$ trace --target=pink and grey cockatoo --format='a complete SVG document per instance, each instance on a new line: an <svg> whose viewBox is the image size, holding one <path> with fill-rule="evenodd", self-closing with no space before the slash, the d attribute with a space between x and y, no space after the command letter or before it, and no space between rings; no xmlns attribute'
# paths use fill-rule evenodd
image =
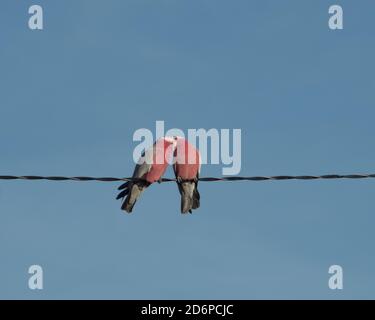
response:
<svg viewBox="0 0 375 320"><path fill-rule="evenodd" d="M129 181L123 184L117 189L122 190L117 197L117 199L126 198L122 205L121 209L129 213L131 213L137 200L145 189L155 182L159 182L166 170L173 157L177 142L177 138L173 137L165 137L157 140L152 147L144 151L140 160L135 168L132 178L140 180Z"/></svg>
<svg viewBox="0 0 375 320"><path fill-rule="evenodd" d="M174 169L179 191L181 195L181 213L185 213L189 212L192 213L192 210L200 207L200 195L198 191L198 182L201 164L201 157L199 151L190 143L182 137L177 137L177 143L174 155Z"/></svg>

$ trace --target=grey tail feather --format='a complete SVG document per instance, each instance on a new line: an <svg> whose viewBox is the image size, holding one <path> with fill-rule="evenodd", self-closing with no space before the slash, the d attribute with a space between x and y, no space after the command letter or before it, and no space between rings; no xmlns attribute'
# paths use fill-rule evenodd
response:
<svg viewBox="0 0 375 320"><path fill-rule="evenodd" d="M199 177L199 173L198 173L196 178L195 183L193 194L193 202L192 209L198 209L200 206L200 194L198 190Z"/></svg>
<svg viewBox="0 0 375 320"><path fill-rule="evenodd" d="M198 181L194 182L194 187L193 192L191 197L184 188L183 183L177 182L179 191L181 195L181 213L185 213L189 212L192 213L192 210L197 209L200 207L200 195L198 189Z"/></svg>
<svg viewBox="0 0 375 320"><path fill-rule="evenodd" d="M137 188L137 190L131 186L131 189L127 191L127 196L121 207L121 209L129 213L131 213L136 202L140 194L136 194L137 191L139 191L138 186L135 185L133 186Z"/></svg>
<svg viewBox="0 0 375 320"><path fill-rule="evenodd" d="M123 190L117 195L116 200L117 200L126 198L121 207L121 209L126 211L130 213L132 210L135 203L135 201L131 206L129 203L130 196L129 194L132 187L129 182L126 182L119 187L118 190Z"/></svg>
<svg viewBox="0 0 375 320"><path fill-rule="evenodd" d="M131 188L131 186L129 182L127 182L123 184L117 189L119 190L123 190L117 195L116 200L123 198L127 195L128 195Z"/></svg>
<svg viewBox="0 0 375 320"><path fill-rule="evenodd" d="M192 211L197 206L197 202L196 198L197 200L199 196L199 193L197 197L196 189L196 185L191 183L189 183L181 186L181 213L185 213L189 212L192 213Z"/></svg>
<svg viewBox="0 0 375 320"><path fill-rule="evenodd" d="M200 206L200 195L196 184L193 194L193 200L192 209L198 209Z"/></svg>
<svg viewBox="0 0 375 320"><path fill-rule="evenodd" d="M116 200L123 199L129 192L128 188L127 190L124 190L117 195Z"/></svg>
<svg viewBox="0 0 375 320"><path fill-rule="evenodd" d="M185 195L182 195L181 200L181 213L185 213L190 212L191 214L192 206L192 200L189 196Z"/></svg>
<svg viewBox="0 0 375 320"><path fill-rule="evenodd" d="M129 213L131 213L136 202L139 197L146 187L147 188L150 184L146 182L143 182L133 183L128 182L123 184L123 185L119 187L120 190L123 189L123 191L119 193L119 194L116 199L126 198L122 205L121 209Z"/></svg>
<svg viewBox="0 0 375 320"><path fill-rule="evenodd" d="M118 187L118 190L121 190L129 188L130 181L128 181L122 184L122 185Z"/></svg>
<svg viewBox="0 0 375 320"><path fill-rule="evenodd" d="M121 209L129 213L131 213L136 202L136 200L135 200L132 202L130 202L130 198L132 197L128 196L123 203L121 207Z"/></svg>

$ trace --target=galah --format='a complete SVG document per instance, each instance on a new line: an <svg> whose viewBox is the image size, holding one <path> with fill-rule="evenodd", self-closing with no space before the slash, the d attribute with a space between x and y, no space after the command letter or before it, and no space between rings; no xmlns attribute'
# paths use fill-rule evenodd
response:
<svg viewBox="0 0 375 320"><path fill-rule="evenodd" d="M177 138L171 137L164 137L157 140L152 147L144 151L135 168L132 178L135 180L124 183L117 189L122 190L117 197L117 199L126 198L122 205L121 209L129 213L131 213L137 200L145 189L155 182L160 182L161 179L173 157L173 155L177 142Z"/></svg>
<svg viewBox="0 0 375 320"><path fill-rule="evenodd" d="M176 149L174 153L174 169L179 191L181 195L181 213L185 213L189 212L192 213L192 210L200 207L200 195L198 191L198 182L201 164L201 157L199 151L190 143L182 137L177 137L177 142Z"/></svg>

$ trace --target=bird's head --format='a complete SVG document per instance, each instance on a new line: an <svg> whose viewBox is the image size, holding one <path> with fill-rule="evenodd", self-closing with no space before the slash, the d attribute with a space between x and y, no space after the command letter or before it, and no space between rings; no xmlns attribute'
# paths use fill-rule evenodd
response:
<svg viewBox="0 0 375 320"><path fill-rule="evenodd" d="M166 136L164 139L165 141L173 146L173 151L175 151L177 147L177 143L179 139L183 139L182 137L178 136Z"/></svg>

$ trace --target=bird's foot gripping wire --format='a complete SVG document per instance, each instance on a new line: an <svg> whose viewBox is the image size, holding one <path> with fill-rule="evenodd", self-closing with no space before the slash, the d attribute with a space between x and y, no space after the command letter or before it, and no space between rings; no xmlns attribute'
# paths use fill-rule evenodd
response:
<svg viewBox="0 0 375 320"><path fill-rule="evenodd" d="M177 177L176 180L179 184L186 182L194 182L196 183L200 180L196 177L193 179L182 179L181 177Z"/></svg>

